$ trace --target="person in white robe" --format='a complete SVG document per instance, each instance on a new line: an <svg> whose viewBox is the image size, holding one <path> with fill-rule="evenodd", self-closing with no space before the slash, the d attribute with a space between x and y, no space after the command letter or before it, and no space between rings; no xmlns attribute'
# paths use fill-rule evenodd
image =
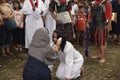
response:
<svg viewBox="0 0 120 80"><path fill-rule="evenodd" d="M43 3L42 0L25 0L24 5L23 3L23 7L22 11L23 9L23 14L27 15L26 16L25 25L25 48L29 48L29 46L31 42L32 37L35 31L39 28L44 27L44 25L42 17L43 16L45 15L45 8Z"/></svg>
<svg viewBox="0 0 120 80"><path fill-rule="evenodd" d="M60 61L60 63L57 69L56 73L56 77L61 80L69 80L78 78L81 74L81 72L82 72L84 68L83 69L83 64L84 60L82 54L81 56L80 52L78 52L68 40L67 42L64 34L63 31L57 30L55 30L53 34L53 38L54 42L58 47L59 45L58 50L58 57Z"/></svg>
<svg viewBox="0 0 120 80"><path fill-rule="evenodd" d="M52 15L53 12L49 11L49 5L51 0L45 0L45 2L44 2L47 10L46 15L45 27L48 29L50 38L50 45L54 44L53 43L52 36L53 32L56 28L56 20L52 17L51 13ZM54 12L54 13L55 13L56 12Z"/></svg>

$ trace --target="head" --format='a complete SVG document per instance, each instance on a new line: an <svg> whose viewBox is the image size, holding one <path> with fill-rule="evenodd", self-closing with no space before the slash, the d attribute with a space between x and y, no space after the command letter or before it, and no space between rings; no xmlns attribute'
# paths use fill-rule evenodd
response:
<svg viewBox="0 0 120 80"><path fill-rule="evenodd" d="M50 42L49 38L50 40L48 30L45 28L40 28L36 30L32 38L31 46L32 45L39 47L44 47L48 45L49 45L49 40Z"/></svg>
<svg viewBox="0 0 120 80"><path fill-rule="evenodd" d="M85 11L85 7L84 6L80 6L79 9L79 13L84 13Z"/></svg>
<svg viewBox="0 0 120 80"><path fill-rule="evenodd" d="M13 3L14 10L19 9L21 9L20 2L17 0L15 0Z"/></svg>
<svg viewBox="0 0 120 80"><path fill-rule="evenodd" d="M53 34L53 42L56 44L57 41L61 36L62 40L60 47L63 52L66 42L66 37L64 31L62 29L58 29L54 31Z"/></svg>
<svg viewBox="0 0 120 80"><path fill-rule="evenodd" d="M84 6L84 5L83 1L78 1L78 4L77 2L78 7L83 6Z"/></svg>
<svg viewBox="0 0 120 80"><path fill-rule="evenodd" d="M88 1L86 0L84 2L84 6L87 8L89 5Z"/></svg>

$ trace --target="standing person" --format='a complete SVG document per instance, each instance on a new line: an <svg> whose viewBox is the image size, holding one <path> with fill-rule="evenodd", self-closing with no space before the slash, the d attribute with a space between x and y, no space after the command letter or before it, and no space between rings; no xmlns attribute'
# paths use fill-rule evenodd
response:
<svg viewBox="0 0 120 80"><path fill-rule="evenodd" d="M14 16L14 13L12 7L5 1L7 0L0 0L0 9L1 15L3 19L4 23L3 27L0 28L2 29L1 32L2 30L1 35L1 41L2 41L0 46L2 50L2 54L3 56L7 56L7 54L12 55L14 54L10 51L10 43L11 37L10 32L11 34L10 30L7 29L8 25L12 23L9 22L12 21Z"/></svg>
<svg viewBox="0 0 120 80"><path fill-rule="evenodd" d="M49 9L52 14L52 17L56 20L57 24L56 27L57 29L60 28L64 29L66 32L67 40L73 42L73 28L71 23L72 23L71 8L70 3L69 5L69 0L52 0L50 4ZM56 13L57 14L54 13L55 11Z"/></svg>
<svg viewBox="0 0 120 80"><path fill-rule="evenodd" d="M118 3L116 8L115 17L116 15L115 20L116 25L117 23L116 27L116 30L115 31L117 35L117 39L119 46L120 44L120 0L118 0Z"/></svg>
<svg viewBox="0 0 120 80"><path fill-rule="evenodd" d="M53 18L51 14L54 14L56 12L54 11L55 12L50 12L49 9L49 5L52 1L53 0L45 0L46 3L48 1L49 4L48 3L48 7L46 7L47 9L46 17L45 26L48 30L49 32L50 40L50 44L53 44L52 36L53 32L56 28L56 22L54 18Z"/></svg>
<svg viewBox="0 0 120 80"><path fill-rule="evenodd" d="M95 27L95 32L94 36L96 45L97 45L98 51L97 50L97 55L92 57L94 59L98 58L99 60L100 58L99 63L105 63L106 59L105 61L106 46L107 48L106 44L107 46L106 40L107 42L107 33L110 31L111 27L111 22L112 10L110 2L107 0L103 1L105 0L96 0L92 7L91 8L90 16L91 14L90 18L92 21L92 26ZM88 22L90 21L89 19ZM105 22L108 21L107 23Z"/></svg>
<svg viewBox="0 0 120 80"><path fill-rule="evenodd" d="M79 6L79 11L77 15L76 13L76 31L77 29L76 34L76 43L77 41L76 45L80 45L83 46L83 42L85 34L86 26L86 16L85 9L82 5L80 8Z"/></svg>
<svg viewBox="0 0 120 80"><path fill-rule="evenodd" d="M58 57L56 53L54 52L57 51L57 46L53 48L50 46L49 41L49 34L47 29L45 28L38 28L40 29L36 30L34 35L33 36L32 41L29 48L29 56L26 64L24 68L23 75L23 80L51 80L51 73L49 67L48 69L48 65L50 65L54 64L56 60Z"/></svg>
<svg viewBox="0 0 120 80"><path fill-rule="evenodd" d="M18 50L22 51L23 50L22 45L23 43L24 45L24 32L23 19L23 15L21 9L20 2L19 1L15 1L13 2L14 14L14 18L17 25L17 27L14 31L13 29L13 36L14 42L16 46L15 50L18 51Z"/></svg>
<svg viewBox="0 0 120 80"><path fill-rule="evenodd" d="M70 80L75 79L81 75L80 73L84 71L82 70L84 70L82 66L83 66L83 61L84 63L83 57L73 46L68 40L67 42L64 32L61 30L55 30L53 34L53 40L56 45L56 42L58 46L58 50L57 54L58 52L58 57L60 61L60 63L57 69L56 73L56 77L61 80Z"/></svg>
<svg viewBox="0 0 120 80"><path fill-rule="evenodd" d="M31 42L32 37L35 31L39 28L44 27L44 25L42 17L45 13L45 8L43 3L42 0L25 0L24 4L23 5L23 15L24 13L26 17L25 24L25 48L28 48Z"/></svg>

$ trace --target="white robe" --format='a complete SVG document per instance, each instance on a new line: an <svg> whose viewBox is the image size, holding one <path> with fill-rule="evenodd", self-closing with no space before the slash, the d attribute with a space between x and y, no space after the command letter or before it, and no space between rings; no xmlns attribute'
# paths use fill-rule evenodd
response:
<svg viewBox="0 0 120 80"><path fill-rule="evenodd" d="M75 49L71 43L67 41L63 52L61 50L58 52L59 60L60 58L60 63L57 69L56 73L56 77L61 80L65 80L67 78L74 79L80 76L80 71L83 64L83 60L84 62L83 57L76 49Z"/></svg>
<svg viewBox="0 0 120 80"><path fill-rule="evenodd" d="M54 18L53 20L53 16L52 18L50 11L48 10L50 2L50 0L45 0L45 4L47 9L46 16L45 27L48 29L50 38L50 45L53 44L52 36L53 32L56 28L56 22ZM47 5L46 6L46 4L47 4Z"/></svg>
<svg viewBox="0 0 120 80"><path fill-rule="evenodd" d="M26 16L25 24L26 22L25 29L25 48L29 48L30 42L31 44L32 37L35 31L39 28L44 27L43 20L42 21L42 17L41 13L40 15L41 11L45 12L45 8L43 3L42 0L38 0L38 8L36 7L35 11L32 10L32 6L30 2L30 0L25 0L24 5L23 3L23 7L22 11L23 9L23 14L27 15Z"/></svg>

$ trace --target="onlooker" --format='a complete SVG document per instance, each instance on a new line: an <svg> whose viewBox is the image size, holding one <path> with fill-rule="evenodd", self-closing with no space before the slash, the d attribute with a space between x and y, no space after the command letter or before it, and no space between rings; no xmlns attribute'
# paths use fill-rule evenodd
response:
<svg viewBox="0 0 120 80"><path fill-rule="evenodd" d="M62 30L55 30L53 34L53 40L56 45L57 42L58 49L57 54L58 52L58 57L60 61L60 63L57 69L56 73L56 77L61 80L70 80L75 79L81 75L82 72L83 74L84 68L82 67L83 65L83 61L84 63L83 57L80 53L80 52L77 51L69 41L67 41L64 33Z"/></svg>
<svg viewBox="0 0 120 80"><path fill-rule="evenodd" d="M82 5L80 8L79 6L79 11L77 15L76 13L76 31L77 29L76 34L76 45L78 45L83 46L83 42L85 38L83 37L85 37L86 23L86 16L85 9Z"/></svg>
<svg viewBox="0 0 120 80"><path fill-rule="evenodd" d="M2 39L1 42L2 40L0 47L1 45L2 51L2 55L5 56L6 56L6 53L10 54L8 55L13 55L12 51L11 53L9 46L10 48L10 40L11 40L10 36L10 32L7 28L7 24L8 26L9 24L8 20L13 20L14 15L12 7L5 1L7 0L0 0L0 10L2 17L4 21L4 27L3 25L1 32L2 30L1 34L2 32L1 36L2 34L1 39ZM5 51L5 49L6 49L6 50Z"/></svg>
<svg viewBox="0 0 120 80"><path fill-rule="evenodd" d="M115 17L116 15L115 20L116 24L117 23L116 27L116 31L115 31L118 35L117 40L119 45L120 43L120 0L118 0L117 9L116 10Z"/></svg>
<svg viewBox="0 0 120 80"><path fill-rule="evenodd" d="M24 13L26 17L25 22L25 48L29 48L29 46L31 42L32 37L35 31L39 28L44 27L44 25L42 17L45 13L45 8L43 3L42 0L25 0L24 4L23 5L23 13Z"/></svg>
<svg viewBox="0 0 120 80"><path fill-rule="evenodd" d="M23 50L22 44L24 44L24 30L23 19L23 15L21 9L20 2L19 1L15 1L13 2L14 14L14 18L17 25L17 27L14 31L13 29L13 39L16 47L15 50L18 51L18 50L21 51Z"/></svg>
<svg viewBox="0 0 120 80"><path fill-rule="evenodd" d="M48 4L46 7L47 10L46 15L45 27L48 29L50 38L50 44L53 44L52 36L53 32L56 28L56 22L54 18L53 18L51 14L54 14L55 12L56 11L52 12L49 10L49 4L53 1L51 0L45 0L45 4Z"/></svg>
<svg viewBox="0 0 120 80"><path fill-rule="evenodd" d="M95 27L95 35L94 33L95 42L98 48L97 56L93 56L92 58L94 59L99 58L99 60L100 58L99 63L105 63L106 59L105 61L106 46L107 48L106 44L107 46L106 40L107 42L107 34L111 29L111 22L112 10L110 2L107 0L96 0L92 7L90 14L91 14L91 17L90 17L92 21L92 26ZM106 25L106 20L108 21Z"/></svg>

